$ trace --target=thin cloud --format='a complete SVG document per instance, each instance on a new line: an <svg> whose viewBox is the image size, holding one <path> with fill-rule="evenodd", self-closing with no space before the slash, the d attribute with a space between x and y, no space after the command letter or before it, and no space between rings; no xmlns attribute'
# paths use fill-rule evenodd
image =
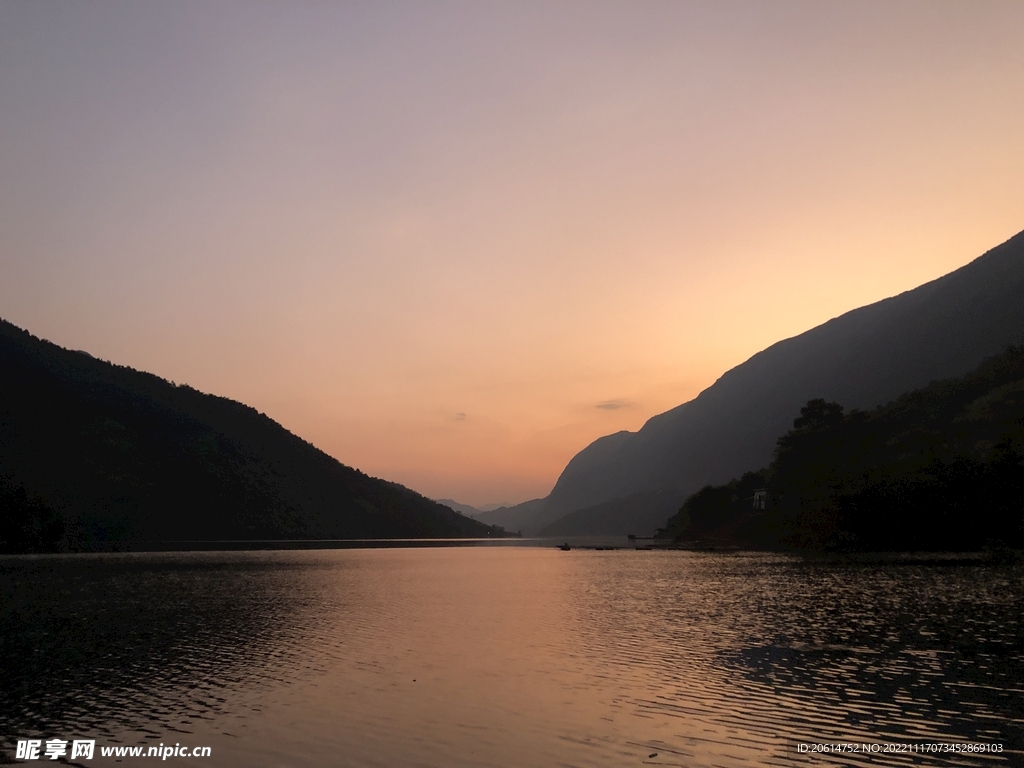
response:
<svg viewBox="0 0 1024 768"><path fill-rule="evenodd" d="M631 401L624 399L613 399L600 402L594 407L604 410L616 410L632 408L635 404Z"/></svg>
<svg viewBox="0 0 1024 768"><path fill-rule="evenodd" d="M467 414L463 412L458 412L454 414L453 419L456 421L467 421Z"/></svg>

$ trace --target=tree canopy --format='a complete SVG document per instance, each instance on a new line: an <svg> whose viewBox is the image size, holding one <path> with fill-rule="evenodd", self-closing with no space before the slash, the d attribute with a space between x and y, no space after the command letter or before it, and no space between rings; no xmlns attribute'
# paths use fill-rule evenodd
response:
<svg viewBox="0 0 1024 768"><path fill-rule="evenodd" d="M1024 348L1011 348L963 377L934 383L871 411L845 411L840 404L814 398L802 408L790 431L779 438L771 465L721 486L709 486L690 497L668 524L668 534L678 539L740 543L770 547L822 550L975 550L990 546L1024 546ZM752 504L755 485L766 489L768 502L764 511Z"/></svg>

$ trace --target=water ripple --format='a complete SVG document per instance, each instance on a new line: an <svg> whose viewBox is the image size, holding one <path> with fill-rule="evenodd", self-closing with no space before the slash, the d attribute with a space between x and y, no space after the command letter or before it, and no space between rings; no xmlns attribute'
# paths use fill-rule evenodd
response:
<svg viewBox="0 0 1024 768"><path fill-rule="evenodd" d="M7 759L17 737L95 737L102 743L187 743L213 746L217 765L261 766L341 764L374 766L879 765L880 755L799 753L802 743L963 742L1001 743L1002 754L885 754L885 765L986 765L1024 762L1024 568L971 565L852 565L809 563L781 556L505 548L0 557L0 734Z"/></svg>

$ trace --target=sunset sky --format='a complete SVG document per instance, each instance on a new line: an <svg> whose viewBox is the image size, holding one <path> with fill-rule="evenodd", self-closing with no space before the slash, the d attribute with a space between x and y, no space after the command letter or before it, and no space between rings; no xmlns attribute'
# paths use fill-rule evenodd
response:
<svg viewBox="0 0 1024 768"><path fill-rule="evenodd" d="M1024 2L716 2L509 2L503 3L3 2L0 14L0 316L56 343L248 403L347 464L426 493L470 503L515 502L546 494L569 458L599 435L640 427L647 418L692 398L724 372L766 346L858 306L910 289L956 268L1024 228Z"/></svg>

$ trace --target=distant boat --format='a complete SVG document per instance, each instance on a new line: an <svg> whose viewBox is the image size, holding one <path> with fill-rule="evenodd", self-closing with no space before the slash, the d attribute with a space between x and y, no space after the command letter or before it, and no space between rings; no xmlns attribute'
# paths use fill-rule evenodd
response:
<svg viewBox="0 0 1024 768"><path fill-rule="evenodd" d="M570 551L571 548L570 545L566 542L561 545L558 548L563 551Z"/></svg>

